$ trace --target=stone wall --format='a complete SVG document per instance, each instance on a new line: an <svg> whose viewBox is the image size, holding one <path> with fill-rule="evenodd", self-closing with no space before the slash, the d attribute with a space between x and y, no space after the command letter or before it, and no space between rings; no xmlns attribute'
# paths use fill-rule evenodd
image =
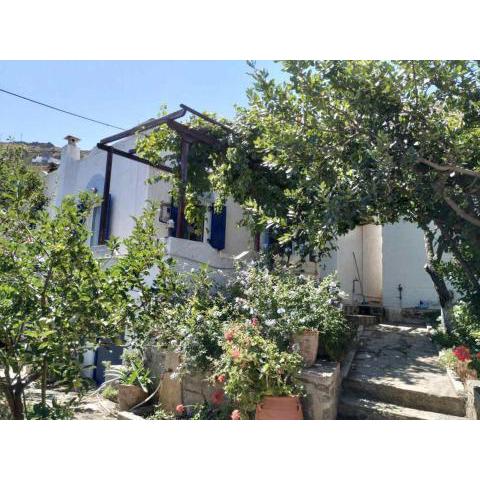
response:
<svg viewBox="0 0 480 480"><path fill-rule="evenodd" d="M158 400L167 411L174 411L176 405L181 404L190 405L206 401L210 403L214 392L222 387L213 385L199 375L178 377L172 376L178 365L179 359L178 354L152 347L146 350L145 363L150 370L155 384L161 383L158 395ZM309 368L303 370L300 377L304 387L306 395L302 400L305 418L317 420L335 419L337 415L337 408L339 397L341 380L340 363L322 360L318 360L316 364Z"/></svg>
<svg viewBox="0 0 480 480"><path fill-rule="evenodd" d="M480 420L480 380L467 380L466 385L467 402L466 403L466 414L467 418L476 420Z"/></svg>

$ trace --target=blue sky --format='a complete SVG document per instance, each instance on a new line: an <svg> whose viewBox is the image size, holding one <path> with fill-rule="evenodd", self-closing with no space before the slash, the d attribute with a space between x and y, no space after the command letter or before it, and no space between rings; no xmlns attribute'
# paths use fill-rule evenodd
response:
<svg viewBox="0 0 480 480"><path fill-rule="evenodd" d="M246 104L245 91L252 79L247 75L249 68L245 61L0 61L0 88L89 117L126 128L131 127L158 114L161 104L167 104L169 110L175 110L181 102L201 111L208 110L230 118L234 113L234 104ZM10 135L17 140L51 142L60 147L66 142L62 138L67 134L74 134L82 139L81 148L89 149L101 138L119 131L99 125L36 105L0 92L0 140L5 141ZM261 61L256 64L266 68L276 76L280 75L280 66L271 62Z"/></svg>

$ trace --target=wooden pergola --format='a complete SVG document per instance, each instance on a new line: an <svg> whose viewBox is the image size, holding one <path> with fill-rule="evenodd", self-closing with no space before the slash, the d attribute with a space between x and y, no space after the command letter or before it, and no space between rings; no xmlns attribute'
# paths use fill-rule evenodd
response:
<svg viewBox="0 0 480 480"><path fill-rule="evenodd" d="M99 244L105 244L107 229L107 212L110 189L113 155L121 156L140 163L148 165L168 173L172 173L173 169L165 165L154 165L149 161L138 156L134 150L125 152L109 144L143 131L147 131L165 124L180 135L181 141L181 155L179 160L181 176L181 188L179 194L176 228L176 237L182 238L184 233L184 224L183 220L185 207L185 192L188 175L188 156L191 145L195 143L203 143L216 148L220 146L218 140L203 131L189 127L176 121L189 113L222 128L228 132L232 132L232 129L201 113L181 103L180 110L168 114L160 118L148 121L129 129L101 140L96 147L107 152L107 158L105 172L103 195L100 218L99 239Z"/></svg>

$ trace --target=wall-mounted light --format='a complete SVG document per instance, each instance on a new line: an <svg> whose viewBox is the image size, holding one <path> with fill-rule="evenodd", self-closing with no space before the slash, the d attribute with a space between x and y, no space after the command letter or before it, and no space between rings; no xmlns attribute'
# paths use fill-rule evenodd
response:
<svg viewBox="0 0 480 480"><path fill-rule="evenodd" d="M170 217L171 213L171 208L170 203L163 202L160 204L159 215L159 222L168 224L171 219Z"/></svg>

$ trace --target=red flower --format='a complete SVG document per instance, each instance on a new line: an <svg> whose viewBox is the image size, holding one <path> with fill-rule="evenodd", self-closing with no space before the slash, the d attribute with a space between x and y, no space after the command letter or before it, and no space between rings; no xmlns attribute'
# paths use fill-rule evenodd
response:
<svg viewBox="0 0 480 480"><path fill-rule="evenodd" d="M224 391L222 390L216 390L212 395L212 402L214 405L218 405L222 403L224 399Z"/></svg>
<svg viewBox="0 0 480 480"><path fill-rule="evenodd" d="M177 414L182 415L185 413L185 406L182 404L178 404L175 409L177 413Z"/></svg>
<svg viewBox="0 0 480 480"><path fill-rule="evenodd" d="M239 410L234 410L233 412L232 410L231 419L234 420L241 420L241 415Z"/></svg>
<svg viewBox="0 0 480 480"><path fill-rule="evenodd" d="M238 359L240 356L240 351L236 348L234 348L231 353L231 355L234 359Z"/></svg>
<svg viewBox="0 0 480 480"><path fill-rule="evenodd" d="M224 374L220 374L222 375L217 376L217 381L220 383L224 383L225 381L225 376Z"/></svg>
<svg viewBox="0 0 480 480"><path fill-rule="evenodd" d="M461 345L463 346L458 346L453 349L453 354L456 356L458 360L463 361L470 361L471 359L471 355L470 351L468 347Z"/></svg>
<svg viewBox="0 0 480 480"><path fill-rule="evenodd" d="M224 335L225 340L227 340L229 342L233 340L234 336L232 331L226 331Z"/></svg>
<svg viewBox="0 0 480 480"><path fill-rule="evenodd" d="M259 322L257 317L253 317L251 320L251 322L252 326L256 327L257 326Z"/></svg>
<svg viewBox="0 0 480 480"><path fill-rule="evenodd" d="M477 352L476 355L476 357L479 361L480 359L480 352Z"/></svg>

